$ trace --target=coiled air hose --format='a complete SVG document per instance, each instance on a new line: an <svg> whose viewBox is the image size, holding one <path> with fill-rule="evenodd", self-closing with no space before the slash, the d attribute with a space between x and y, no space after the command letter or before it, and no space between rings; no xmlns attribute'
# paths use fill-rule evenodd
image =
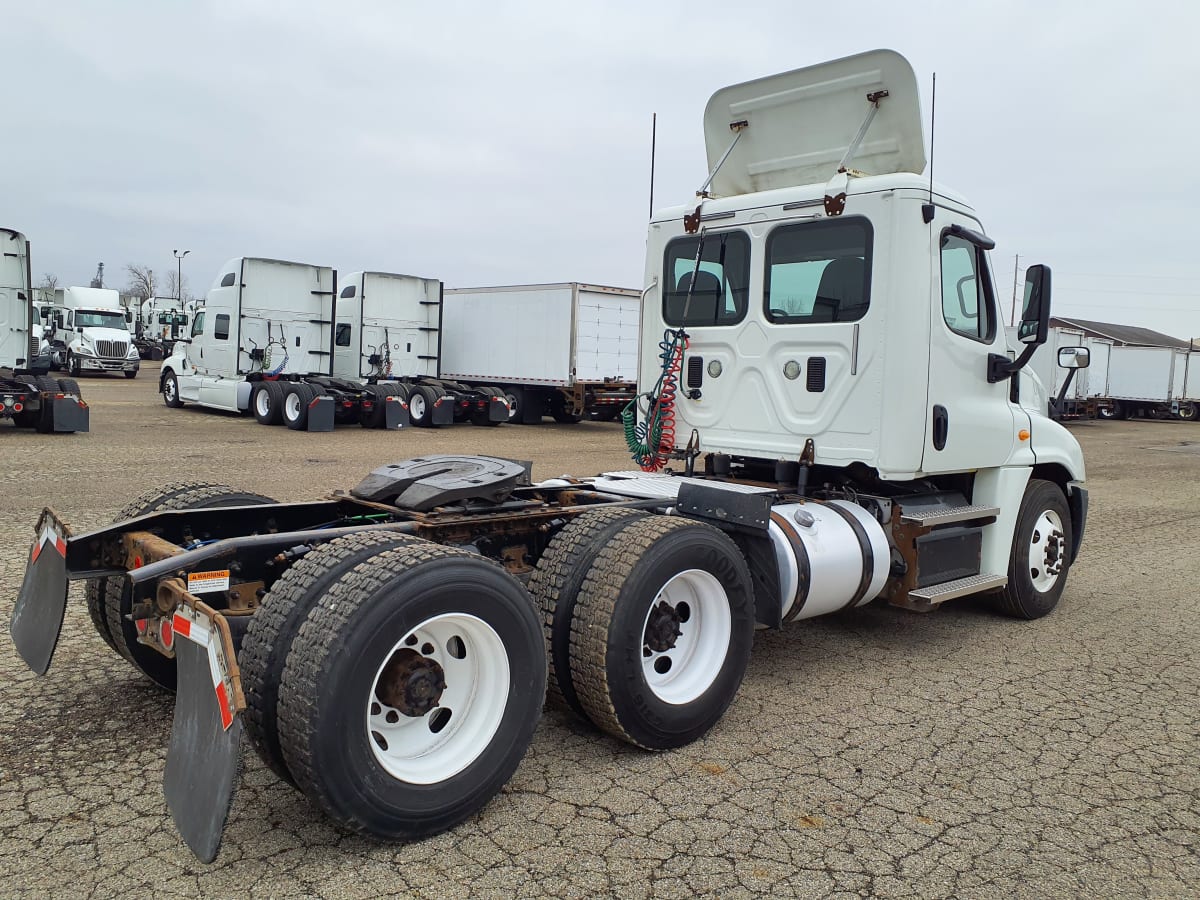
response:
<svg viewBox="0 0 1200 900"><path fill-rule="evenodd" d="M684 352L687 348L688 338L685 332L681 329L666 329L660 345L661 370L654 389L631 400L623 409L621 415L626 441L633 459L643 471L656 472L664 468L674 450L675 436L675 400ZM638 403L644 397L648 402L644 420L638 423Z"/></svg>

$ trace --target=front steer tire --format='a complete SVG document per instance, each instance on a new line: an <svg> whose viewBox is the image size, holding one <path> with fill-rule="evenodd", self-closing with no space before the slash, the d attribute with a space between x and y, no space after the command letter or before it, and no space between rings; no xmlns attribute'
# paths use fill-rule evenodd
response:
<svg viewBox="0 0 1200 900"><path fill-rule="evenodd" d="M330 585L355 566L387 549L420 541L415 537L383 531L370 531L338 538L312 549L286 571L273 585L251 618L238 659L247 706L244 719L247 736L265 764L283 780L295 786L295 781L287 767L280 745L278 726L278 708L279 688L287 658L297 634L312 609L321 599Z"/></svg>
<svg viewBox="0 0 1200 900"><path fill-rule="evenodd" d="M1070 566L1070 549L1073 545L1073 526L1066 498L1056 483L1032 478L1027 484L1018 513L1010 556L1007 585L997 596L997 605L1001 611L1014 617L1030 620L1043 617L1055 609L1064 590Z"/></svg>
<svg viewBox="0 0 1200 900"><path fill-rule="evenodd" d="M525 587L496 564L481 557L431 543L388 549L343 574L329 587L303 624L288 656L279 695L279 736L287 767L304 793L339 826L382 839L415 839L451 828L475 813L507 783L529 745L541 711L545 690L545 659L540 625ZM389 705L384 730L393 742L385 747L370 729L382 717L380 682L386 666L400 666L414 695L436 700L432 707L390 718L397 711ZM429 660L439 661L445 682L445 692L432 696ZM448 623L464 636L441 628Z"/></svg>
<svg viewBox="0 0 1200 900"><path fill-rule="evenodd" d="M589 719L602 730L619 739L654 751L681 747L701 737L721 718L738 690L748 664L754 629L753 585L745 559L732 539L714 527L682 518L653 516L632 521L614 535L592 564L576 602L570 633L570 664L574 688Z"/></svg>
<svg viewBox="0 0 1200 900"><path fill-rule="evenodd" d="M174 691L176 683L176 661L137 641L137 628L128 617L132 611L132 592L125 577L116 576L88 580L84 590L89 612L97 630L111 647L153 682L168 691ZM211 508L272 503L276 501L262 495L240 491L225 485L203 482L179 482L142 494L123 509L113 521L117 523L156 511Z"/></svg>

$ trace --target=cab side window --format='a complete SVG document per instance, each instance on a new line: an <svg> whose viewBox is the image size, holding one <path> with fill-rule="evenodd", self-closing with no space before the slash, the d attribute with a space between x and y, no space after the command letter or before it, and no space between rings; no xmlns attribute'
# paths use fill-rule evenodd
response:
<svg viewBox="0 0 1200 900"><path fill-rule="evenodd" d="M960 236L947 233L941 239L941 267L942 309L945 322L952 331L972 339L990 343L995 334L995 322L993 293L986 261L980 248Z"/></svg>
<svg viewBox="0 0 1200 900"><path fill-rule="evenodd" d="M195 317L191 331L190 336L194 338L203 333L204 328L205 314L204 312L200 312Z"/></svg>
<svg viewBox="0 0 1200 900"><path fill-rule="evenodd" d="M347 323L338 323L336 327L335 338L335 342L336 346L345 347L349 347L351 343L352 326Z"/></svg>
<svg viewBox="0 0 1200 900"><path fill-rule="evenodd" d="M219 340L227 340L229 336L230 315L226 314L218 314L215 320L214 337Z"/></svg>

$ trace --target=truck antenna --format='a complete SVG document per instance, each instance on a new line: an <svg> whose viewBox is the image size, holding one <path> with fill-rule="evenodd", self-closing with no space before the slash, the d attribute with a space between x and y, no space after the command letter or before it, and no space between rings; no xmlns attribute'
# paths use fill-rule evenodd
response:
<svg viewBox="0 0 1200 900"><path fill-rule="evenodd" d="M931 111L930 149L929 172L929 191L927 204L922 206L922 214L924 223L929 224L934 216L933 189L934 157L934 143L936 116L936 72L934 72L932 78Z"/></svg>
<svg viewBox="0 0 1200 900"><path fill-rule="evenodd" d="M655 111L652 116L651 152L650 167L649 204L650 219L653 219L654 207L654 191L656 148L656 121L657 115Z"/></svg>

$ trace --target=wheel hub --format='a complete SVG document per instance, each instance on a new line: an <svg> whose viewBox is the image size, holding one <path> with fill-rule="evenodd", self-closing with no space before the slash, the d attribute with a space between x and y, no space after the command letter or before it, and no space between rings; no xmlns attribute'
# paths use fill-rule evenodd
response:
<svg viewBox="0 0 1200 900"><path fill-rule="evenodd" d="M682 632L681 625L682 619L676 608L661 600L650 612L644 633L644 644L652 652L663 653L675 647L676 643Z"/></svg>
<svg viewBox="0 0 1200 900"><path fill-rule="evenodd" d="M425 715L438 706L446 686L443 669L438 662L406 647L395 653L386 665L379 678L376 687L376 695L380 702L409 717L419 717Z"/></svg>

